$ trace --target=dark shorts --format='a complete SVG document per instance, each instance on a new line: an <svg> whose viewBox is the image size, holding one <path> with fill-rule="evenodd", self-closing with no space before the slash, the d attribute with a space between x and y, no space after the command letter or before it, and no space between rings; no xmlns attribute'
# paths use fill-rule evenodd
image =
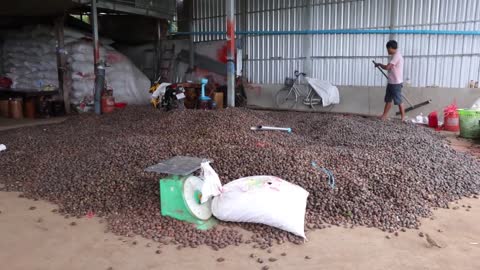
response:
<svg viewBox="0 0 480 270"><path fill-rule="evenodd" d="M401 91L403 86L403 84L388 84L386 89L385 100L386 103L389 103L393 101L395 105L399 105L402 104L402 95Z"/></svg>

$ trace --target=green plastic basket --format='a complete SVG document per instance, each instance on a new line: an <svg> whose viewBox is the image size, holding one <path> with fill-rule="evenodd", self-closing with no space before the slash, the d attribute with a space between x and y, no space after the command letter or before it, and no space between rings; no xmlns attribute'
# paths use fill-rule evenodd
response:
<svg viewBox="0 0 480 270"><path fill-rule="evenodd" d="M476 110L464 109L459 109L458 112L459 112L460 124L460 136L464 138L473 139L479 139L480 137L480 111Z"/></svg>

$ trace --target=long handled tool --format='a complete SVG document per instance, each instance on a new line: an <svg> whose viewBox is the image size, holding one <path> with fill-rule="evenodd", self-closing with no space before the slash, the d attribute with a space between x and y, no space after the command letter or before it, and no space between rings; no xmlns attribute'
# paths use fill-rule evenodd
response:
<svg viewBox="0 0 480 270"><path fill-rule="evenodd" d="M424 106L429 104L433 101L431 100L425 101L421 103L414 105L410 102L406 96L402 94L402 98L408 103L410 107L406 108L404 112L408 112ZM374 60L372 60L378 70L388 79L388 77L386 73L380 68ZM400 115L402 113L398 112L397 111L396 115Z"/></svg>
<svg viewBox="0 0 480 270"><path fill-rule="evenodd" d="M292 133L292 129L290 128L277 127L267 126L254 126L256 127L251 127L251 130L256 131L284 131L290 133Z"/></svg>

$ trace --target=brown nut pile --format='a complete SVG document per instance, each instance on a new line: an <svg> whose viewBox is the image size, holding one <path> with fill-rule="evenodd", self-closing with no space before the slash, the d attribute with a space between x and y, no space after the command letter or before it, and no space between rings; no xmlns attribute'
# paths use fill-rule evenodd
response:
<svg viewBox="0 0 480 270"><path fill-rule="evenodd" d="M110 230L123 236L141 235L164 244L175 244L179 248L209 245L215 250L248 242L262 249L288 241L300 244L302 240L283 231L263 225L223 223L210 231L197 231L193 225L161 216L159 198L158 175L144 172L146 167L176 155L187 155L214 159L212 165L225 183L241 177L257 175L274 175L301 186L310 192L307 207L306 222L308 229L320 229L332 225L363 225L393 232L401 228L418 228L420 217L428 217L433 207L448 207L446 203L480 192L480 165L468 155L453 151L441 136L428 129L394 121L382 122L375 119L331 114L252 111L244 109L228 109L220 111L187 111L166 113L146 107L130 106L113 114L104 116L84 115L70 117L64 124L18 129L0 133L0 142L8 144L8 151L2 152L0 159L0 181L8 191L22 191L27 198L45 199L59 205L61 214L80 217L90 212L107 219ZM250 126L267 125L293 128L293 133L251 131ZM333 172L336 179L335 189L329 188L324 172L312 166L312 161ZM253 233L246 238L237 230L239 226Z"/></svg>

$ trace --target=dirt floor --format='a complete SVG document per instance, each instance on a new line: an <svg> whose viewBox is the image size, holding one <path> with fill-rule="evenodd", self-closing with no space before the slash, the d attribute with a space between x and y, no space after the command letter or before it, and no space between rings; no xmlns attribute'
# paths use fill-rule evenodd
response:
<svg viewBox="0 0 480 270"><path fill-rule="evenodd" d="M177 250L175 246L159 247L155 243L139 237L132 238L120 237L105 231L105 222L96 217L66 218L52 211L56 206L46 202L29 200L19 197L19 193L0 192L0 260L9 270L26 269L105 269L253 269L261 269L266 265L271 269L446 269L480 269L480 199L467 199L451 204L450 209L438 209L434 211L434 218L423 220L420 230L408 230L397 235L387 234L377 229L369 228L354 228L334 227L307 233L309 241L302 245L287 244L273 247L270 254L265 250L254 249L248 246L231 247L218 251L205 247ZM452 146L460 151L466 151L480 157L480 146L472 142L457 139L453 136L449 136ZM418 236L421 232L430 236L440 247L431 246L425 237ZM264 260L263 265L249 257L251 253ZM224 262L217 262L217 258L224 258ZM276 258L276 262L270 262L268 258Z"/></svg>
<svg viewBox="0 0 480 270"><path fill-rule="evenodd" d="M266 264L272 269L440 269L480 269L480 199L467 199L451 204L459 209L440 209L435 212L434 219L425 220L420 230L411 230L394 235L389 235L390 239L386 238L387 234L377 229L361 228L350 229L341 227L336 227L308 233L309 241L299 246L288 244L273 247L271 254L264 250L253 249L245 246L231 247L218 251L205 247L177 250L174 245L160 248L162 254L156 254L157 245L142 238L123 238L104 232L106 224L97 218L65 218L53 212L54 205L41 201L33 201L18 197L18 193L0 192L0 262L8 262L8 270L31 269L104 269L260 269ZM425 237L419 237L420 232L427 234L442 248L429 246ZM249 257L252 252L265 261L262 265ZM278 259L275 263L267 260L272 257ZM224 262L217 262L217 258L225 258ZM280 256L284 251L287 256Z"/></svg>

